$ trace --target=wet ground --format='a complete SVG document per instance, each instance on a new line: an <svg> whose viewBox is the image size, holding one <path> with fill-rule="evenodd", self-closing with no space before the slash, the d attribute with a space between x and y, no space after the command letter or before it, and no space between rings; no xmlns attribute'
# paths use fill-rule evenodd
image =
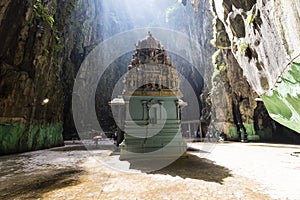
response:
<svg viewBox="0 0 300 200"><path fill-rule="evenodd" d="M279 145L260 143L224 143L215 145L210 154L201 159L198 151L190 151L170 165L157 171L145 173L141 172L129 173L119 171L104 165L98 160L105 160L117 166L126 165L125 161L118 161L118 153L112 154L110 148L98 148L88 151L82 145L70 143L63 147L0 157L0 199L132 199L223 199L300 199L300 146L292 145ZM190 146L202 149L202 143L191 143Z"/></svg>

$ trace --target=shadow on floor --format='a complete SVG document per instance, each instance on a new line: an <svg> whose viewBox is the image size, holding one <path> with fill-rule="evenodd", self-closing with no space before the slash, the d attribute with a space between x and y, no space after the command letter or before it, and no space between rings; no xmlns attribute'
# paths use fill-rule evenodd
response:
<svg viewBox="0 0 300 200"><path fill-rule="evenodd" d="M8 178L3 185L0 180L0 199L40 199L43 193L46 193L53 190L75 185L79 183L79 177L86 172L79 169L65 168L67 169L57 169L50 171L46 171L29 175L24 174L19 176L15 178L15 177Z"/></svg>
<svg viewBox="0 0 300 200"><path fill-rule="evenodd" d="M211 161L205 158L200 158L197 156L190 154L185 155L187 156L183 156L178 159L174 162L168 166L159 170L149 173L152 174L161 174L165 175L178 176L182 178L188 178L202 180L222 184L225 178L233 176L232 175L229 169L222 166L218 165Z"/></svg>

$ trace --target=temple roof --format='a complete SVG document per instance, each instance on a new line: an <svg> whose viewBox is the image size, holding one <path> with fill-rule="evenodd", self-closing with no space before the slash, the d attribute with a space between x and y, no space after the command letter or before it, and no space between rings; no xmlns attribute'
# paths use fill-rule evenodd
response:
<svg viewBox="0 0 300 200"><path fill-rule="evenodd" d="M152 35L149 30L147 37L144 39L139 41L137 45L136 46L137 49L151 48L154 49L163 49L163 47L159 41L153 37L152 36Z"/></svg>

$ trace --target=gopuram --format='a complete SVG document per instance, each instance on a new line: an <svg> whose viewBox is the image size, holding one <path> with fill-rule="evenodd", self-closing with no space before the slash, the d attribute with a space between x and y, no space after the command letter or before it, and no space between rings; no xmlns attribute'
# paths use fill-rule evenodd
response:
<svg viewBox="0 0 300 200"><path fill-rule="evenodd" d="M181 100L182 94L179 88L179 79L176 69L172 64L162 44L152 36L150 32L146 38L138 42L135 52L132 56L132 61L124 80L125 86L122 96L125 104L125 138L120 146L121 150L120 159L123 160L153 158L161 158L180 157L186 151L187 147L186 143L182 137L180 121L180 108L186 104Z"/></svg>

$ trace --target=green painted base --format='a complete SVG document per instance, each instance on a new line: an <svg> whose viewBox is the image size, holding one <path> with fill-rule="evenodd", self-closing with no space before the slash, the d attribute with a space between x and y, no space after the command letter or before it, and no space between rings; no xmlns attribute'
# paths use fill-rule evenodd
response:
<svg viewBox="0 0 300 200"><path fill-rule="evenodd" d="M134 153L130 151L126 151L125 149L127 148L121 148L121 153L119 159L119 160L123 161L136 160L154 160L152 159L158 160L163 159L161 160L168 159L173 161L177 159L185 153L187 149L187 147L186 143L182 142L181 146L165 146L165 147L151 152L145 153Z"/></svg>
<svg viewBox="0 0 300 200"><path fill-rule="evenodd" d="M160 129L156 129L157 127L151 129L151 125L147 127L148 126L142 126L138 127L134 126L129 126L127 121L125 140L121 146L120 160L140 159L151 158L168 158L181 156L187 150L187 145L185 141L182 137L180 125L178 120L167 120L166 124ZM151 133L157 133L150 137L145 138L141 136Z"/></svg>
<svg viewBox="0 0 300 200"><path fill-rule="evenodd" d="M60 123L45 125L27 125L23 123L0 123L0 155L10 154L35 150L43 149L58 146L63 146L64 144L62 136L62 124Z"/></svg>
<svg viewBox="0 0 300 200"><path fill-rule="evenodd" d="M180 105L178 103L179 99L175 96L133 96L129 98L125 96L126 115L125 124L125 138L121 147L120 160L140 159L151 158L179 157L187 150L187 145L182 136L178 110Z"/></svg>

